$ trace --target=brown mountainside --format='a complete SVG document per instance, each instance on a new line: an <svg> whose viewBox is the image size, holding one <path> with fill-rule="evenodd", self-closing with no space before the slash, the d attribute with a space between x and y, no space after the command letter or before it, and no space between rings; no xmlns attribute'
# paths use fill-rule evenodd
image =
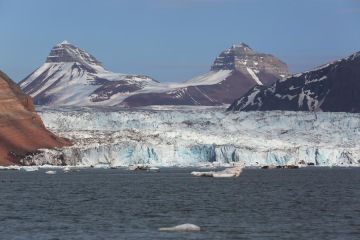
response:
<svg viewBox="0 0 360 240"><path fill-rule="evenodd" d="M6 165L19 164L19 160L24 156L41 148L52 148L65 146L71 144L68 140L60 138L56 136L46 129L42 121L35 111L31 98L22 92L22 91L7 75L0 71L0 165Z"/></svg>

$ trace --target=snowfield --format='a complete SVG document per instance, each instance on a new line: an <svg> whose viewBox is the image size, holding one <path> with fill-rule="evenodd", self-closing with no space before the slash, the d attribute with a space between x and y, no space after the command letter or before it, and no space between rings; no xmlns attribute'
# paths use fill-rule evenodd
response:
<svg viewBox="0 0 360 240"><path fill-rule="evenodd" d="M59 110L43 107L38 110L47 128L59 135L70 139L74 142L74 146L56 150L44 150L39 154L24 160L26 164L41 164L88 166L106 166L111 167L144 164L155 166L224 166L235 163L247 166L278 165L295 164L303 163L324 166L360 166L360 114L336 113L284 112L280 111L264 112L225 112L225 107L188 107L184 108L167 106L136 109L90 108L70 108Z"/></svg>

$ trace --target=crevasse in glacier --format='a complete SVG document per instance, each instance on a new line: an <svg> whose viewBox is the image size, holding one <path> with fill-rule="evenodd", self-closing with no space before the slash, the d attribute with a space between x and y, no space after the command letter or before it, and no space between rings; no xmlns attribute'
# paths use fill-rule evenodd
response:
<svg viewBox="0 0 360 240"><path fill-rule="evenodd" d="M118 109L71 108L63 110L57 110L49 108L39 108L39 112L46 126L58 135L71 139L76 144L72 146L56 150L43 150L40 154L24 159L24 164L62 164L82 166L98 165L119 166L126 166L134 164L147 164L157 166L197 166L206 164L223 165L236 162L249 166L294 164L303 163L325 166L356 166L360 164L360 148L357 144L360 139L360 114L336 113L283 112L279 111L265 112L245 112L235 113L225 112L224 108L189 107L185 108L177 107L168 107L164 108Z"/></svg>

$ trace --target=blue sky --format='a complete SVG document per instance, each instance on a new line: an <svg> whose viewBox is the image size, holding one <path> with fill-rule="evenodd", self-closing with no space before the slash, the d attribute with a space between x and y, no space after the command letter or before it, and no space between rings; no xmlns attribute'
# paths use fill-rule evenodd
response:
<svg viewBox="0 0 360 240"><path fill-rule="evenodd" d="M0 29L1 33L0 56L0 69L17 81L21 80L43 63L53 45L66 39L89 52L102 61L107 69L117 72L146 74L164 82L185 80L208 71L215 57L223 50L235 43L244 42L256 50L276 55L288 64L292 72L299 72L347 55L360 50L360 0L175 0L63 0L59 1L41 0L0 0Z"/></svg>

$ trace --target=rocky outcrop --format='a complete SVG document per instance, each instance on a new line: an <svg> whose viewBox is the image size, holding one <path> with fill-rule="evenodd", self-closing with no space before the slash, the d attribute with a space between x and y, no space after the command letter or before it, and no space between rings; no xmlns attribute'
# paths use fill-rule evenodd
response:
<svg viewBox="0 0 360 240"><path fill-rule="evenodd" d="M0 165L21 164L20 160L27 155L35 152L41 148L53 148L71 145L70 141L57 137L46 129L42 121L35 111L31 98L22 92L20 88L6 75L0 71Z"/></svg>
<svg viewBox="0 0 360 240"><path fill-rule="evenodd" d="M348 112L360 112L360 51L348 57L325 65L311 71L295 75L283 80L278 81L268 87L258 86L253 88L244 96L234 102L229 108L229 110L236 111L247 111L258 110L262 111L273 110L304 111Z"/></svg>

